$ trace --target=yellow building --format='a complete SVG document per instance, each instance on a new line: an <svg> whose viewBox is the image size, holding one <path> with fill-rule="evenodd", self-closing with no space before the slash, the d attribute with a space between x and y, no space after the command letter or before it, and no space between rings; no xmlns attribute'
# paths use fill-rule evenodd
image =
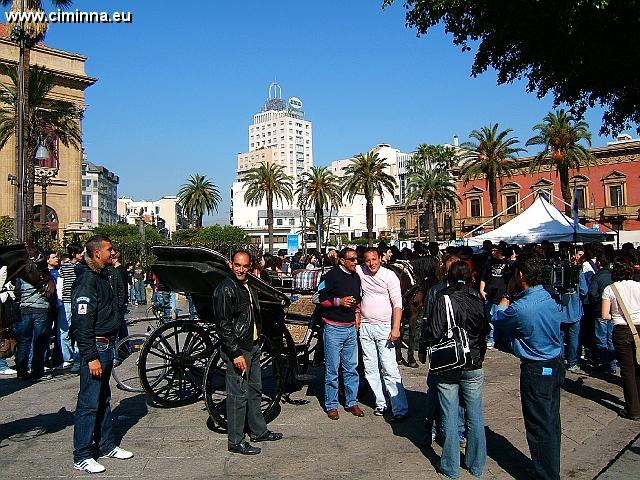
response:
<svg viewBox="0 0 640 480"><path fill-rule="evenodd" d="M47 201L49 216L49 229L57 232L58 239L63 237L65 231L77 231L82 229L81 205L82 153L73 146L66 147L60 143L59 148L59 171L47 190ZM56 85L50 94L51 100L69 101L82 109L85 105L84 90L98 80L85 74L86 57L78 54L58 50L39 43L31 51L31 65L43 66L56 77ZM0 152L0 216L14 217L17 188L7 179L16 174L16 145L15 138L11 138ZM18 61L19 53L18 46L10 40L6 25L0 23L0 82L5 85L12 82L4 72L6 67L15 69ZM41 207L42 199L40 188L36 185L34 204L39 211Z"/></svg>

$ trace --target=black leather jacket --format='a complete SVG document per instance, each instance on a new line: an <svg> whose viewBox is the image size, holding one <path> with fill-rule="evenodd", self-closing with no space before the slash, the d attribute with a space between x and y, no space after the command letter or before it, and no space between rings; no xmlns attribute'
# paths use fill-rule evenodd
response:
<svg viewBox="0 0 640 480"><path fill-rule="evenodd" d="M438 292L432 314L423 324L419 350L420 353L426 353L427 347L436 343L446 334L447 330L446 304L443 295L449 295L456 319L456 323L466 330L471 352L470 360L461 370L472 370L481 368L486 351L486 335L488 331L488 324L484 315L483 303L477 291L466 286L459 287L453 286Z"/></svg>
<svg viewBox="0 0 640 480"><path fill-rule="evenodd" d="M253 344L253 328L254 322L259 336L262 329L262 325L257 292L251 286L251 296L253 300L253 308L251 308L249 293L243 283L238 281L233 272L219 284L214 291L214 310L223 352L232 359L242 356L242 350L251 351Z"/></svg>

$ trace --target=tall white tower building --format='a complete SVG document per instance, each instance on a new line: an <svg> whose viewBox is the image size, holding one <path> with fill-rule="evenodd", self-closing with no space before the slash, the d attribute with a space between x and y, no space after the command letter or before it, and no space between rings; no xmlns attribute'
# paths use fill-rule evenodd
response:
<svg viewBox="0 0 640 480"><path fill-rule="evenodd" d="M285 167L285 172L297 180L302 173L309 170L313 164L312 123L304 119L303 102L297 97L291 97L285 101L282 97L282 88L275 82L269 86L268 98L261 111L253 116L253 122L248 129L248 152L238 155L237 173L239 178L248 170L257 166L264 161L275 163ZM258 150L267 150L267 152L258 152Z"/></svg>

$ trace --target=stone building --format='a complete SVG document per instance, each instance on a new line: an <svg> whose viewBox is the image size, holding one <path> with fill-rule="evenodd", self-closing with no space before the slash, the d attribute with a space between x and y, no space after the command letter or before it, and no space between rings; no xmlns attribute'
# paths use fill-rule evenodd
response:
<svg viewBox="0 0 640 480"><path fill-rule="evenodd" d="M117 204L117 186L119 182L119 177L105 167L83 160L82 165L82 220L86 228L92 228L104 225L113 225L118 223Z"/></svg>
<svg viewBox="0 0 640 480"><path fill-rule="evenodd" d="M57 148L59 169L47 190L47 216L50 231L60 239L67 232L82 231L82 210L81 206L82 194L82 152L72 146L66 147L60 143ZM71 102L81 108L85 107L85 89L94 84L98 80L85 74L86 57L79 54L58 50L39 43L31 51L31 65L43 66L55 76L56 84L50 95L51 100ZM0 152L0 216L14 217L17 187L6 178L16 175L16 145L15 138L11 138ZM16 69L19 55L18 46L9 39L6 25L0 23L0 83L5 85L11 82L5 72L5 68ZM42 190L36 186L35 191L34 211L38 214L42 209Z"/></svg>

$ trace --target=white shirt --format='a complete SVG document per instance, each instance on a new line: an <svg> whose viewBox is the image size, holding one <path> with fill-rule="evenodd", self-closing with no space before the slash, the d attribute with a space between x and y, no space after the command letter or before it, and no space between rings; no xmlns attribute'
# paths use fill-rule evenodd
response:
<svg viewBox="0 0 640 480"><path fill-rule="evenodd" d="M622 280L614 283L635 325L640 325L640 283L632 280ZM610 308L612 321L616 325L628 325L623 315L622 311L619 307L611 286L607 286L603 291L602 298L610 300L611 304Z"/></svg>

